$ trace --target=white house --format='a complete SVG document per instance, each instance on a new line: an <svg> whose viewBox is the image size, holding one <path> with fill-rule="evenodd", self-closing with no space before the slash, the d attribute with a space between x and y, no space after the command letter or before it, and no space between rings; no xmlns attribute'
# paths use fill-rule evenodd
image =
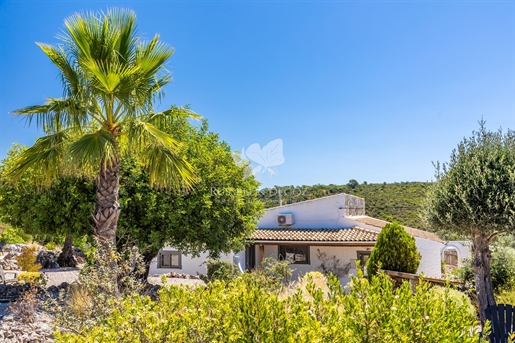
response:
<svg viewBox="0 0 515 343"><path fill-rule="evenodd" d="M349 266L348 274L356 274L356 261L360 260L361 265L365 264L381 230L388 222L366 216L364 199L344 193L325 197L267 209L265 213L258 223L258 228L250 238L251 244L246 250L238 253L222 256L223 259L233 260L241 270L255 268L265 257L284 258L292 260L293 277L295 278L307 272L319 270L323 257L337 259L341 267ZM172 248L164 248L151 263L150 274L160 274L172 271L189 274L206 273L205 263L207 254L194 258ZM414 237L419 251L422 257L418 272L433 277L441 278L441 260L444 248L444 242L432 233L412 228L405 227L406 231ZM342 284L346 284L350 277L346 275L340 278Z"/></svg>

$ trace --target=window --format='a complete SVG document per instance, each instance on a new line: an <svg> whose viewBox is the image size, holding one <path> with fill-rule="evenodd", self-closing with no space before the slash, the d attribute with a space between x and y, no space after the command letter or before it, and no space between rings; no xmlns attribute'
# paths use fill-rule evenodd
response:
<svg viewBox="0 0 515 343"><path fill-rule="evenodd" d="M174 268L181 269L182 267L182 259L181 252L177 251L163 251L159 254L158 263L158 268Z"/></svg>
<svg viewBox="0 0 515 343"><path fill-rule="evenodd" d="M358 251L357 253L357 257L360 262L360 266L363 267L365 267L368 260L370 256L371 252L372 251Z"/></svg>
<svg viewBox="0 0 515 343"><path fill-rule="evenodd" d="M282 260L286 260L290 261L295 264L310 264L309 257L309 246L298 246L279 246L279 258Z"/></svg>
<svg viewBox="0 0 515 343"><path fill-rule="evenodd" d="M362 269L365 276L368 275L366 266L367 262L370 257L371 251L358 251L357 254L357 260L359 260L359 264L361 269Z"/></svg>

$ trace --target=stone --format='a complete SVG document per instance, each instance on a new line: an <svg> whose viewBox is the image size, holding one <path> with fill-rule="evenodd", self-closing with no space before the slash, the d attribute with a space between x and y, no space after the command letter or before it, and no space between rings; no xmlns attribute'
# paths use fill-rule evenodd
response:
<svg viewBox="0 0 515 343"><path fill-rule="evenodd" d="M45 269L54 269L59 268L59 263L58 265L57 261L59 254L57 251L43 249L39 251L35 262L41 264L42 268Z"/></svg>

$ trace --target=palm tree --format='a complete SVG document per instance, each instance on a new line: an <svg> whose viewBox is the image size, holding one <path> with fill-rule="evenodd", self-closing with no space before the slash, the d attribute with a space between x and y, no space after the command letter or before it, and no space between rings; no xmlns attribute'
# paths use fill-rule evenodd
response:
<svg viewBox="0 0 515 343"><path fill-rule="evenodd" d="M4 176L13 183L20 178L27 169L31 168L41 174L41 181L49 181L60 175L68 173L92 173L96 175L97 195L94 213L95 233L102 249L114 247L120 208L118 199L120 159L126 154L136 154L148 168L151 183L157 187L172 187L191 188L196 180L191 166L178 155L181 143L161 129L179 116L200 117L186 108L174 107L158 113L154 112L153 105L162 95L162 87L171 81L171 76L165 69L165 63L174 51L171 47L159 41L159 35L155 35L150 41L144 41L137 35L135 12L128 10L113 9L105 13L74 14L65 20L65 27L58 37L62 43L57 45L37 44L58 68L64 90L62 99L49 98L44 105L31 106L14 111L15 115L25 117L29 124L33 122L44 129L46 136L39 138L34 145L22 153L18 161Z"/></svg>

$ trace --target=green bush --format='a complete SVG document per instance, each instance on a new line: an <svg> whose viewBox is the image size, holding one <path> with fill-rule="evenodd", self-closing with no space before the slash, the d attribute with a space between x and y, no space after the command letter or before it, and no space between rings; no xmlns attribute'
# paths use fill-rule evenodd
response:
<svg viewBox="0 0 515 343"><path fill-rule="evenodd" d="M500 294L504 292L509 291L515 288L515 249L504 246L492 246L491 249L491 264L490 269L492 280L492 285L495 293ZM452 274L454 278L471 286L475 285L474 275L473 258L463 259L463 263L462 267L455 269Z"/></svg>
<svg viewBox="0 0 515 343"><path fill-rule="evenodd" d="M26 283L28 283L32 285L37 284L46 284L46 281L41 273L37 272L23 272L18 275L17 279Z"/></svg>
<svg viewBox="0 0 515 343"><path fill-rule="evenodd" d="M23 271L30 272L37 272L42 267L41 264L35 262L37 258L36 255L39 247L35 244L30 244L22 248L22 253L15 258L19 266Z"/></svg>
<svg viewBox="0 0 515 343"><path fill-rule="evenodd" d="M379 234L374 248L371 253L371 255L367 262L367 269L369 277L375 275L380 267L382 269L410 273L416 273L419 265L421 257L417 249L414 238L406 232L402 226L395 222L386 225Z"/></svg>
<svg viewBox="0 0 515 343"><path fill-rule="evenodd" d="M207 281L210 282L216 280L226 281L227 282L233 279L239 274L239 270L237 265L231 261L225 260L219 260L208 260L207 265Z"/></svg>
<svg viewBox="0 0 515 343"><path fill-rule="evenodd" d="M56 338L59 343L116 342L238 342L242 343L261 342L342 342L351 343L394 342L447 342L474 343L478 342L476 317L470 314L467 304L456 301L448 289L434 297L427 283L420 283L413 294L410 283L405 282L394 288L393 281L383 273L369 280L362 277L362 272L360 277L352 279L348 293L343 290L335 277L329 280L325 291L311 283L306 284L304 289L282 298L258 285L248 273L228 283L214 281L207 287L170 286L160 290L158 303L147 297L137 296L129 297L122 301L121 308L116 310L99 325L80 334L68 333L57 333ZM310 295L307 301L304 296L306 291Z"/></svg>
<svg viewBox="0 0 515 343"><path fill-rule="evenodd" d="M6 227L8 228L5 228L0 236L0 240L1 242L5 242L7 244L23 244L28 242L32 240L31 236L23 232L23 230L18 228L10 227Z"/></svg>
<svg viewBox="0 0 515 343"><path fill-rule="evenodd" d="M48 250L55 250L56 248L56 243L54 242L49 242L44 245L44 247Z"/></svg>

